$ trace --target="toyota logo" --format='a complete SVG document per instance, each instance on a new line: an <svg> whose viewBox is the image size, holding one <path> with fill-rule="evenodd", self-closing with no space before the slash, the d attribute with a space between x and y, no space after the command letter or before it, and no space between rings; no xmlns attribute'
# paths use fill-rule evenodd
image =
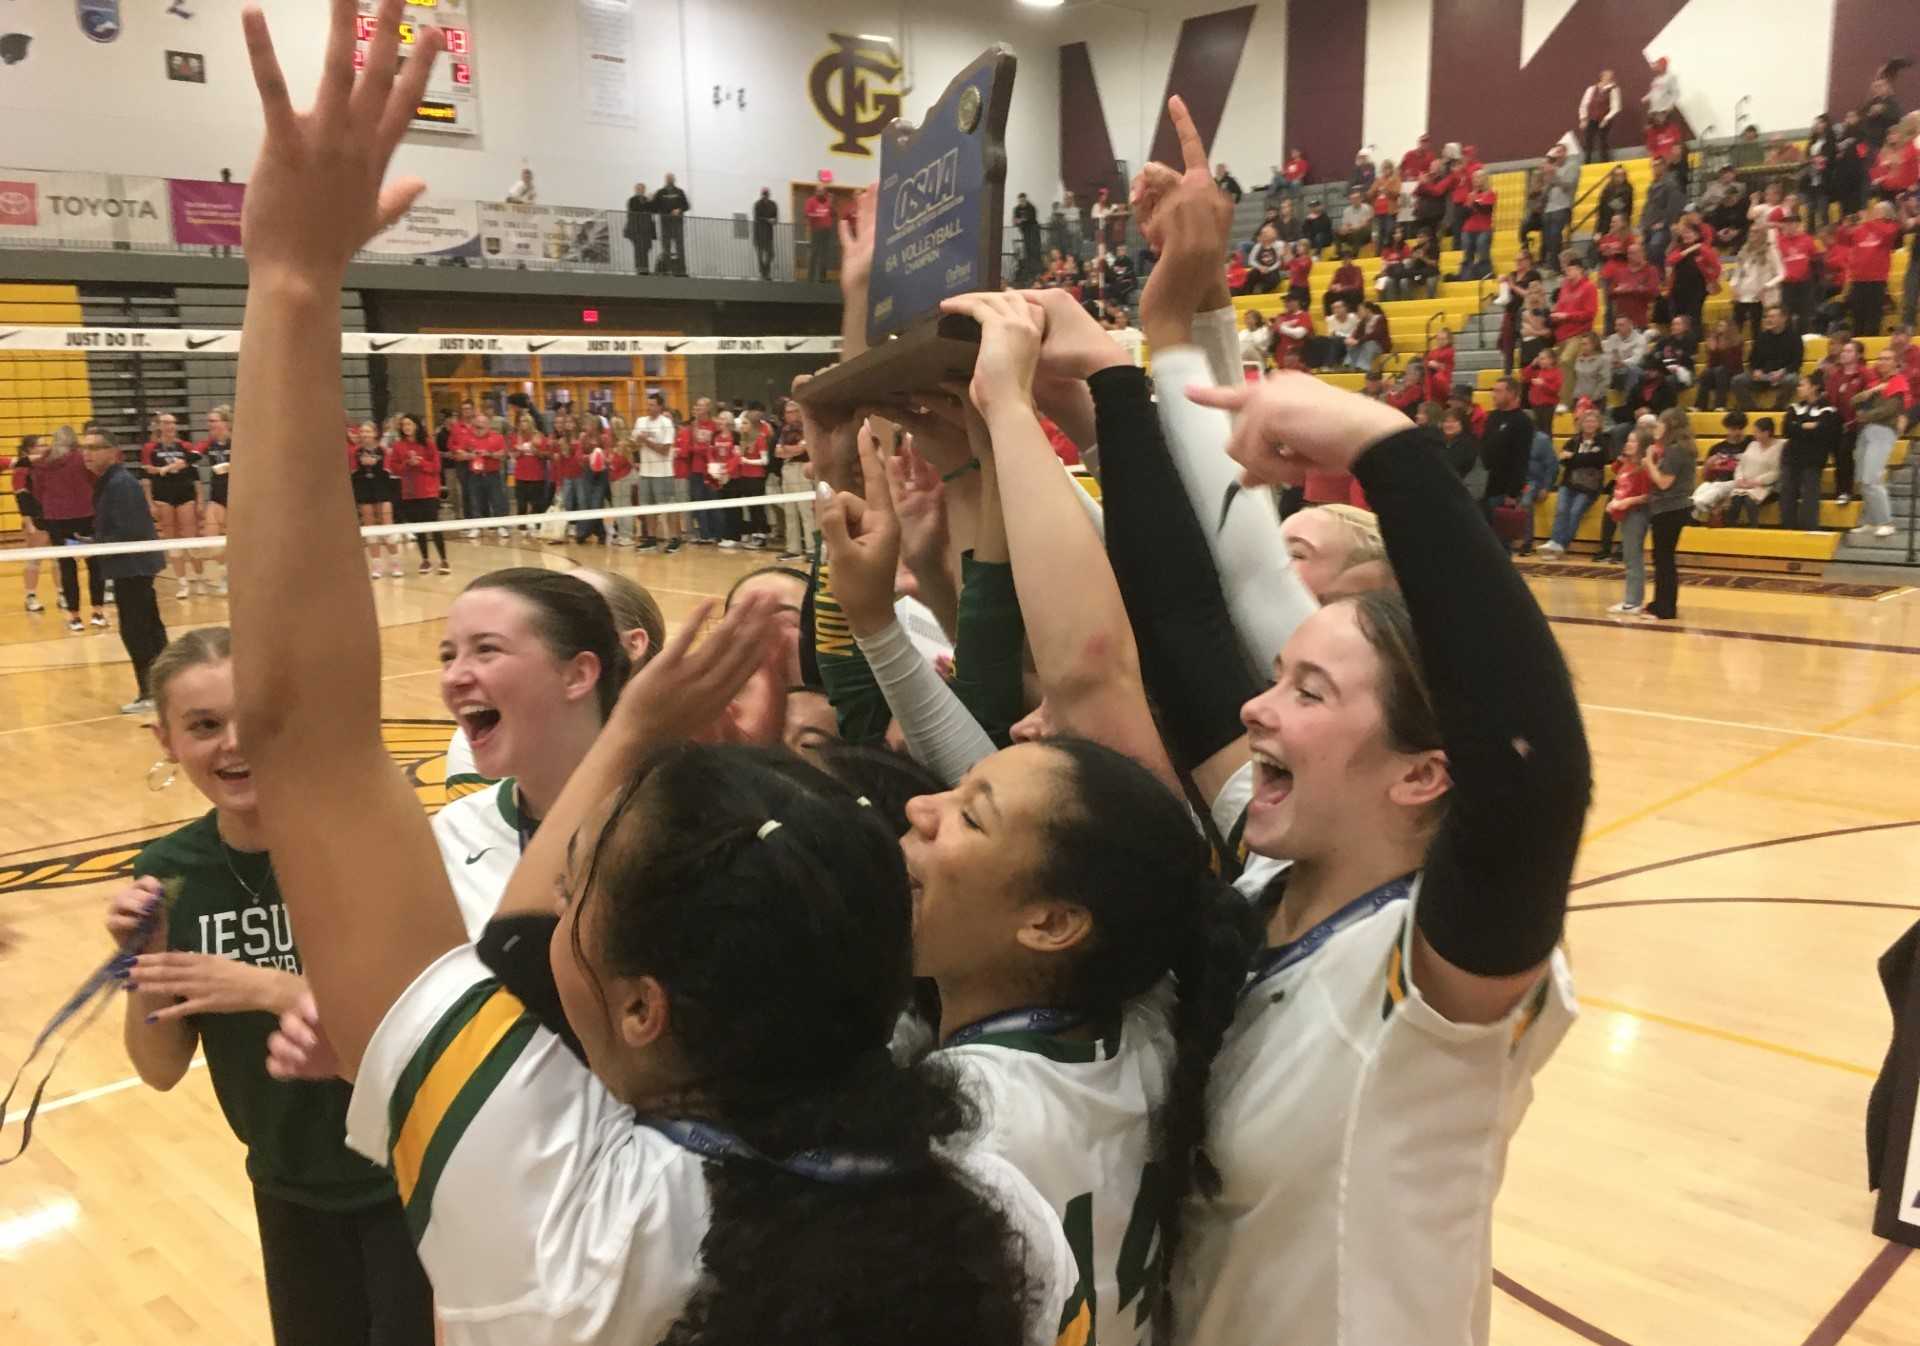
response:
<svg viewBox="0 0 1920 1346"><path fill-rule="evenodd" d="M16 190L0 190L0 217L23 217L34 214L34 200L31 194Z"/></svg>

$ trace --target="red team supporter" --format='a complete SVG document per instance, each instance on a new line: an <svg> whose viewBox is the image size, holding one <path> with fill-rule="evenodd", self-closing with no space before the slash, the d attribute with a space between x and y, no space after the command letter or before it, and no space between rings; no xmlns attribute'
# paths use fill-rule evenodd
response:
<svg viewBox="0 0 1920 1346"><path fill-rule="evenodd" d="M1426 400L1444 402L1450 397L1457 355L1450 332L1443 329L1437 337L1436 345L1424 355L1425 382L1424 389Z"/></svg>
<svg viewBox="0 0 1920 1346"><path fill-rule="evenodd" d="M1290 258L1286 265L1289 281L1289 297L1299 297L1303 306L1310 301L1310 279L1315 260L1310 253L1301 252Z"/></svg>
<svg viewBox="0 0 1920 1346"><path fill-rule="evenodd" d="M1645 327L1649 324L1652 307L1662 288L1663 280L1660 271L1649 262L1641 245L1635 242L1629 245L1626 256L1617 262L1610 262L1603 270L1603 275L1616 317L1627 317L1636 329Z"/></svg>
<svg viewBox="0 0 1920 1346"><path fill-rule="evenodd" d="M1399 169L1402 179L1410 181L1424 175L1433 163L1435 157L1430 147L1430 136L1423 132L1417 139L1416 147L1404 153L1400 161Z"/></svg>
<svg viewBox="0 0 1920 1346"><path fill-rule="evenodd" d="M1558 294L1552 314L1555 341L1562 345L1593 329L1598 311L1598 292L1592 280L1587 276L1585 265L1571 258L1566 264L1565 278Z"/></svg>
<svg viewBox="0 0 1920 1346"><path fill-rule="evenodd" d="M1890 203L1882 202L1874 206L1869 217L1844 234L1849 251L1848 272L1850 277L1849 306L1855 336L1871 336L1879 334L1885 306L1892 250L1897 245L1901 231Z"/></svg>
<svg viewBox="0 0 1920 1346"><path fill-rule="evenodd" d="M1898 149L1888 146L1875 158L1869 170L1870 179L1875 189L1887 196L1892 197L1910 190L1920 183L1920 145L1910 141Z"/></svg>
<svg viewBox="0 0 1920 1346"><path fill-rule="evenodd" d="M1672 149L1685 143L1685 134L1678 122L1671 119L1659 125L1649 125L1646 132L1646 142L1649 158L1666 162Z"/></svg>
<svg viewBox="0 0 1920 1346"><path fill-rule="evenodd" d="M1291 293L1287 300L1287 309L1275 318L1272 354L1277 368L1304 368L1307 345L1313 338L1314 327L1312 317Z"/></svg>
<svg viewBox="0 0 1920 1346"><path fill-rule="evenodd" d="M1303 154L1296 150L1287 160L1283 167L1282 179L1289 185L1297 187L1307 181L1311 171L1310 160Z"/></svg>
<svg viewBox="0 0 1920 1346"><path fill-rule="evenodd" d="M421 424L408 414L400 418L401 436L388 448L385 467L399 482L398 523L430 523L438 519L441 487L441 455ZM439 574L450 574L443 532L413 534L420 556L419 573L428 573L433 567L429 559L429 540L437 552Z"/></svg>
<svg viewBox="0 0 1920 1346"><path fill-rule="evenodd" d="M467 512L469 518L500 517L508 513L505 491L504 465L508 455L508 447L504 437L488 420L477 423L465 447L471 454L470 498ZM500 536L506 536L504 527Z"/></svg>

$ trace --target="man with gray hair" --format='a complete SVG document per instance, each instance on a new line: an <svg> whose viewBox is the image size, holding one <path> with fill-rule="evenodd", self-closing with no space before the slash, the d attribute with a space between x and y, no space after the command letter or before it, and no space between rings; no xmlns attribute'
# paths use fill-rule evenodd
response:
<svg viewBox="0 0 1920 1346"><path fill-rule="evenodd" d="M1543 216L1543 243L1542 260L1557 271L1562 248L1570 225L1574 200L1577 193L1581 168L1579 157L1568 152L1568 147L1563 139L1550 148L1546 156L1547 194Z"/></svg>

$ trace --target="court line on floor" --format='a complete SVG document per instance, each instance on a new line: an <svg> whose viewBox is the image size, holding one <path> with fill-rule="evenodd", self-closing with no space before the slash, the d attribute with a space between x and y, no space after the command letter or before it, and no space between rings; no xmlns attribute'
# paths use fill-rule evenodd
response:
<svg viewBox="0 0 1920 1346"><path fill-rule="evenodd" d="M1878 1069L1765 1039L1642 1009L1605 998L1582 994L1577 998L1581 1007L1605 1010L1718 1040L1750 1047L1810 1063L1820 1065L1873 1079L1878 1077Z"/></svg>
<svg viewBox="0 0 1920 1346"><path fill-rule="evenodd" d="M1802 842L1878 831L1920 826L1920 819L1860 825L1735 844L1648 863L1579 881L1570 886L1573 892L1650 872L1691 862L1751 850L1769 848Z"/></svg>
<svg viewBox="0 0 1920 1346"><path fill-rule="evenodd" d="M1889 1242L1878 1253L1828 1313L1804 1340L1801 1346L1837 1346L1913 1250L1905 1245Z"/></svg>
<svg viewBox="0 0 1920 1346"><path fill-rule="evenodd" d="M1579 704L1583 711L1597 711L1677 722L1774 734L1920 751L1920 743L1831 733L1657 711L1634 707L1625 707L1583 702Z"/></svg>
<svg viewBox="0 0 1920 1346"><path fill-rule="evenodd" d="M141 1086L144 1082L136 1075L103 1085L78 1091L42 1103L36 1112L36 1120L65 1108L122 1092ZM0 1125L16 1125L24 1120L27 1112L23 1109L6 1115ZM196 1054L187 1065L189 1070L205 1068L205 1057Z"/></svg>
<svg viewBox="0 0 1920 1346"><path fill-rule="evenodd" d="M1671 794L1588 832L1583 840L1589 843L1614 833L1762 766L1767 765L1815 740L1803 737L1797 738ZM1885 710L1920 691L1920 682L1916 682L1896 693L1819 727L1814 733L1828 735Z"/></svg>
<svg viewBox="0 0 1920 1346"><path fill-rule="evenodd" d="M1515 1300L1596 1346L1631 1346L1626 1341L1588 1322L1570 1311L1522 1285L1495 1267L1492 1272L1493 1284Z"/></svg>
<svg viewBox="0 0 1920 1346"><path fill-rule="evenodd" d="M1920 647L1794 635L1775 632L1748 631L1658 623L1624 622L1613 618L1548 614L1549 623L1610 628L1652 635L1689 635L1870 652L1920 656Z"/></svg>

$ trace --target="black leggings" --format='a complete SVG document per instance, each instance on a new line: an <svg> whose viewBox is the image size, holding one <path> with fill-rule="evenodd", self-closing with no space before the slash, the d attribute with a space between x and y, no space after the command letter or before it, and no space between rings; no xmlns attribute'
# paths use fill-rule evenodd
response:
<svg viewBox="0 0 1920 1346"><path fill-rule="evenodd" d="M115 585L120 637L135 674L138 698L147 699L150 694L150 666L168 644L168 636L157 606L153 576L122 576Z"/></svg>
<svg viewBox="0 0 1920 1346"><path fill-rule="evenodd" d="M89 537L94 522L89 518L59 520L47 519L42 523L51 545L62 546L72 539ZM77 616L79 611L78 560L62 558L57 562L61 587L68 611ZM89 603L97 611L105 606L105 575L90 559L87 563Z"/></svg>
<svg viewBox="0 0 1920 1346"><path fill-rule="evenodd" d="M1855 483L1855 450L1858 431L1856 427L1844 432L1836 445L1834 460L1837 494L1851 497L1854 493Z"/></svg>
<svg viewBox="0 0 1920 1346"><path fill-rule="evenodd" d="M417 499L403 499L398 502L399 522L416 524L435 522L438 517L440 501L434 497ZM444 533L436 531L432 533L418 533L413 536L423 562L428 560L429 537L443 564L447 559Z"/></svg>
<svg viewBox="0 0 1920 1346"><path fill-rule="evenodd" d="M516 482L514 489L514 515L528 515L544 513L549 502L546 482L537 479Z"/></svg>
<svg viewBox="0 0 1920 1346"><path fill-rule="evenodd" d="M397 1199L360 1211L336 1212L303 1207L265 1194L255 1187L254 1197L275 1346L338 1346L342 1343L370 1346L431 1346L434 1340L432 1289L415 1253L402 1207Z"/></svg>
<svg viewBox="0 0 1920 1346"><path fill-rule="evenodd" d="M1671 620L1677 616L1678 575L1677 570L1677 544L1689 518L1689 510L1679 509L1653 515L1650 521L1654 566L1654 598L1646 610L1654 616Z"/></svg>

